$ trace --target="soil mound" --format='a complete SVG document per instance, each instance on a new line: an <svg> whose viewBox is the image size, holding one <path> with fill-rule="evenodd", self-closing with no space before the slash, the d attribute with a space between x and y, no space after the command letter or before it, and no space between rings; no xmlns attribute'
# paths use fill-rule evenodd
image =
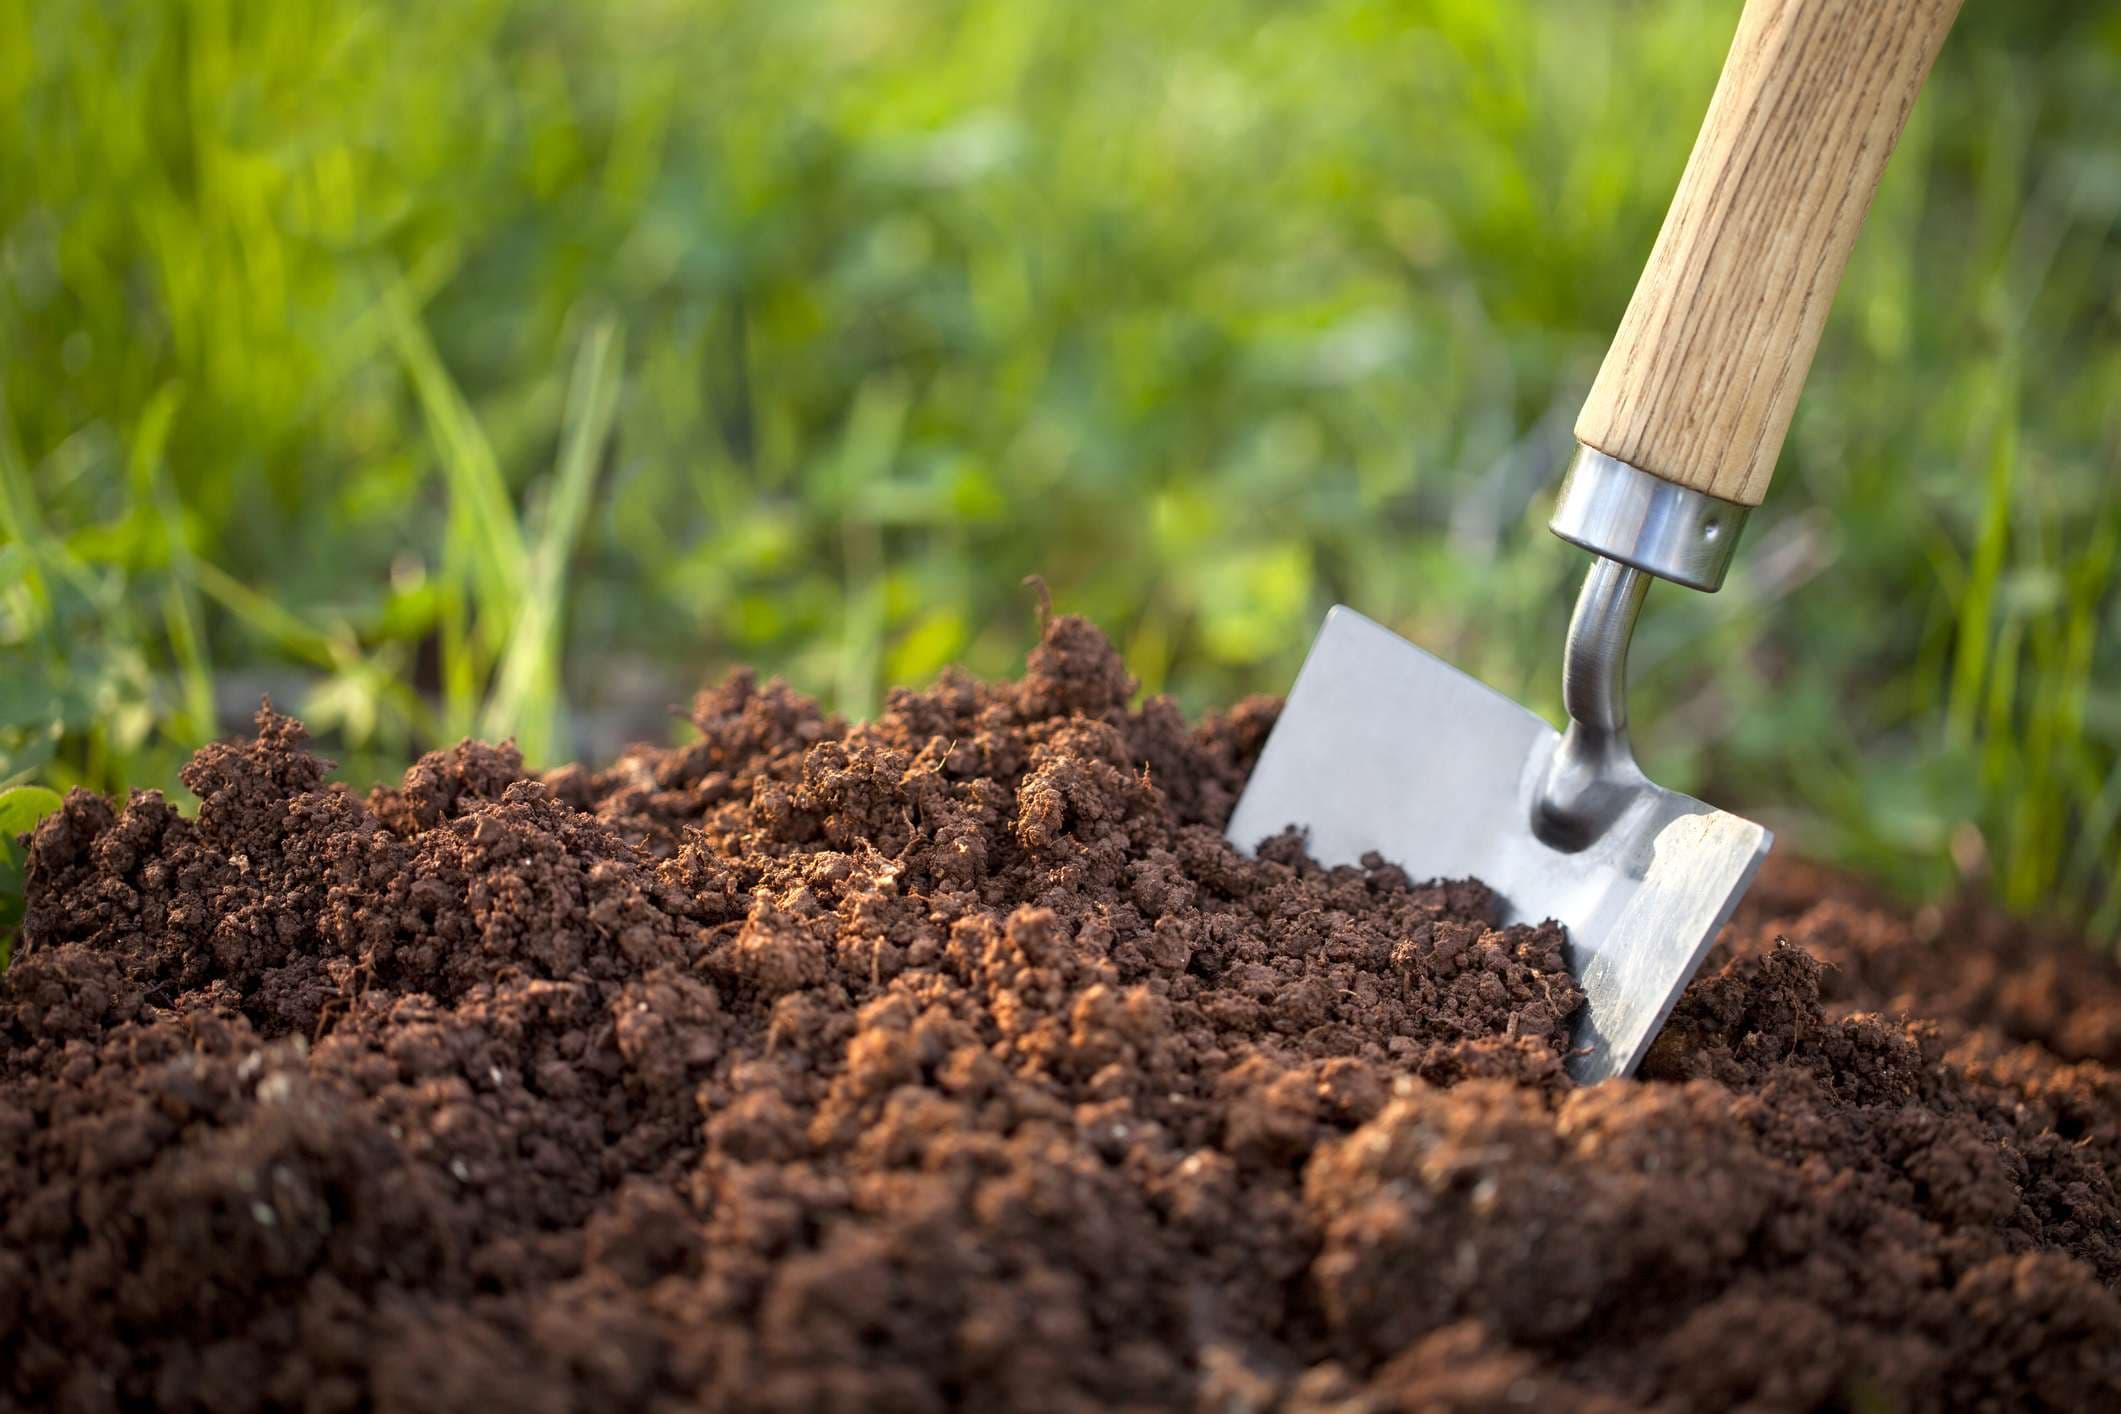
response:
<svg viewBox="0 0 2121 1414"><path fill-rule="evenodd" d="M1095 629L1060 618L1014 684L948 677L849 727L784 688L737 675L695 702L696 743L529 778L511 749L465 743L364 800L325 779L293 720L261 711L256 738L204 749L187 770L196 819L145 793L121 807L79 792L33 838L26 940L0 986L0 1389L18 1405L72 1408L1161 1408L1334 1410L1696 1407L2095 1408L2121 1381L2121 975L2089 955L1965 911L1912 922L1817 871L1772 871L1674 1017L1641 1082L1574 1089L1560 1067L1577 993L1553 927L1497 929L1479 884L1411 882L1390 866L1320 871L1290 838L1243 859L1217 833L1274 712L1254 701L1190 727L1165 700L1129 709L1134 684Z"/></svg>

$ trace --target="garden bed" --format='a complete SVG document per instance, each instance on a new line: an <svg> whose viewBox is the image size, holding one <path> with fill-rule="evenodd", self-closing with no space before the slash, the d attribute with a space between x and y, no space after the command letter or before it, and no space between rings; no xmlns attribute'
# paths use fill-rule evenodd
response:
<svg viewBox="0 0 2121 1414"><path fill-rule="evenodd" d="M1576 992L1554 928L1491 928L1477 883L1411 884L1392 869L1318 871L1288 839L1244 860L1218 834L1274 710L1257 701L1189 726L1166 701L1128 710L1132 683L1095 629L1054 620L1020 682L898 692L875 724L845 727L790 691L738 675L696 701L697 743L528 778L508 749L466 744L365 799L329 785L293 720L262 712L255 739L204 749L188 769L196 820L145 794L120 807L80 793L35 833L25 940L0 988L0 1387L25 1406L486 1407L1451 1409L1689 1407L2093 1407L2121 1382L2121 974L2080 948L1962 908L1908 917L1826 872L1772 864L1649 1059L1646 1082L1574 1089L1560 1066Z"/></svg>

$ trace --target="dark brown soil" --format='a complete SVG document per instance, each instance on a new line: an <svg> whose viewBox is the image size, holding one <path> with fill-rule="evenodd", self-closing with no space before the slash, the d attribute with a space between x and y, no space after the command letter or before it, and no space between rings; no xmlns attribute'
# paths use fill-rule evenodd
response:
<svg viewBox="0 0 2121 1414"><path fill-rule="evenodd" d="M1554 929L1492 929L1479 885L1412 885L1391 868L1321 873L1288 840L1248 862L1217 834L1273 710L1254 702L1190 728L1167 701L1128 711L1132 683L1094 629L1057 619L1018 684L949 679L850 729L786 690L738 676L697 701L698 743L527 779L511 750L470 744L429 758L366 802L324 780L294 721L264 712L255 740L203 750L187 771L196 820L145 794L120 808L78 792L34 837L26 940L0 991L0 1389L17 1407L1199 1409L2110 1408L2121 1370L2121 980L2106 961L1967 910L1910 920L1822 872L1772 869L1636 1081L1575 1090L1559 1065L1575 992Z"/></svg>

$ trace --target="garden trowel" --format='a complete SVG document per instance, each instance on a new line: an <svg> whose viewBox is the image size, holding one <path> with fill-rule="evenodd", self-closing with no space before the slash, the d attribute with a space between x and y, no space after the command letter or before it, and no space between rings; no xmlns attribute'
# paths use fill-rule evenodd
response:
<svg viewBox="0 0 2121 1414"><path fill-rule="evenodd" d="M1569 966L1586 993L1568 1069L1580 1083L1626 1074L1637 1064L1766 855L1772 836L1761 826L1651 783L1629 749L1624 683L1629 637L1653 577L1712 592L1722 583L1748 510L1761 502L1851 247L1892 147L1959 6L1959 0L1747 0L1717 88L1649 260L1575 427L1577 442L1550 524L1554 533L1593 556L1567 631L1562 673L1568 724L1564 731L1344 606L1328 614L1226 831L1241 849L1297 826L1321 863L1352 863L1374 853L1416 878L1479 877L1500 896L1504 922L1556 920L1569 931Z"/></svg>

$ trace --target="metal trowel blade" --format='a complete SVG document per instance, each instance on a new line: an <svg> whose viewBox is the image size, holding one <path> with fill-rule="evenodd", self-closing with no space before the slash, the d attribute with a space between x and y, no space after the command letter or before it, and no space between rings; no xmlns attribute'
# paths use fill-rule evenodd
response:
<svg viewBox="0 0 2121 1414"><path fill-rule="evenodd" d="M1533 829L1535 798L1560 734L1541 717L1343 605L1328 613L1225 832L1246 853L1292 826L1306 833L1309 853L1323 865L1350 864L1373 852L1417 879L1477 877L1500 897L1504 923L1556 921L1567 930L1569 967L1586 995L1567 1069L1580 1084L1629 1073L1645 1052L1766 855L1773 837L1761 826L1645 781L1614 823L1579 850L1552 848Z"/></svg>

